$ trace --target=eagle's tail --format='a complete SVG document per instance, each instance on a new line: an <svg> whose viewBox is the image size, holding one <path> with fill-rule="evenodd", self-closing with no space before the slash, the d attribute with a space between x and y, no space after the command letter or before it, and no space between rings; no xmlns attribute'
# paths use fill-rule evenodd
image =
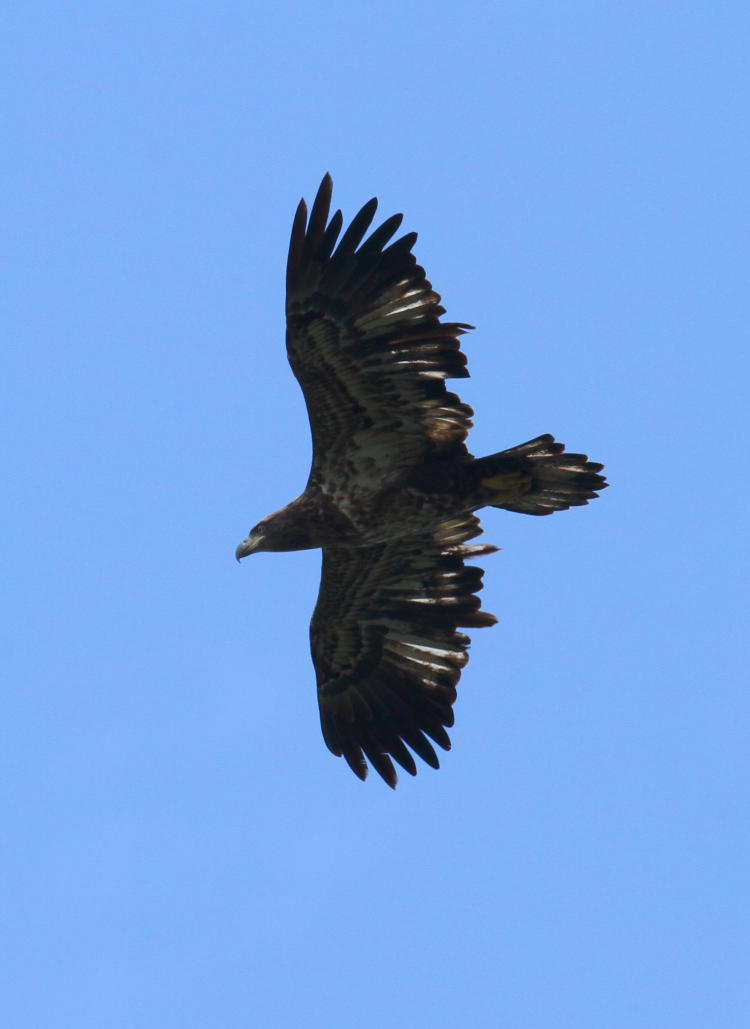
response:
<svg viewBox="0 0 750 1029"><path fill-rule="evenodd" d="M604 465L589 461L586 455L566 453L564 445L555 441L552 435L546 434L512 448L477 460L471 466L479 496L479 506L487 505L534 515L545 515L574 506L582 505L599 495L596 491L608 487L605 478L599 474Z"/></svg>

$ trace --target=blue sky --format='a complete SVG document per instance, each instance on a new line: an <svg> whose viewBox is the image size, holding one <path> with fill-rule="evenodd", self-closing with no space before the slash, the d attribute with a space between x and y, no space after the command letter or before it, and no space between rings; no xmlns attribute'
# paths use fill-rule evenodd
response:
<svg viewBox="0 0 750 1029"><path fill-rule="evenodd" d="M2 1023L14 1029L332 1025L541 1029L744 1027L750 1018L748 881L747 472L748 12L734 3L484 3L174 4L156 3L22 3L4 14L3 210L3 507L2 874ZM477 632L457 703L452 752L392 793L374 775L363 785L323 746L306 632L318 588L318 552L257 556L237 567L232 552L252 524L303 489L311 454L305 408L283 351L283 274L292 215L301 194L311 199L326 169L346 218L373 194L421 234L415 250L453 318L478 326L465 341L473 377L459 387L477 413L472 450L489 453L547 431L606 464L613 487L589 507L540 520L489 510L485 538L503 549L486 560L484 603L500 624Z"/></svg>

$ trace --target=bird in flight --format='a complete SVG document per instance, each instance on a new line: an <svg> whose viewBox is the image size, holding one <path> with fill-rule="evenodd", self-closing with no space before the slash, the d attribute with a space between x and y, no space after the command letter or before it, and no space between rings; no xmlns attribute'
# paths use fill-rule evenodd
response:
<svg viewBox="0 0 750 1029"><path fill-rule="evenodd" d="M414 754L436 769L439 765L433 743L448 751L457 683L468 658L469 637L461 629L491 626L497 618L480 608L483 570L465 562L497 550L487 543L470 543L483 532L475 512L485 506L542 516L585 504L607 485L600 464L569 452L549 434L479 459L465 447L473 410L445 387L445 379L469 376L459 338L471 325L440 320L445 310L413 253L416 232L391 241L403 218L395 214L366 237L378 204L375 198L365 204L339 239L344 221L340 209L331 218L332 179L325 175L309 215L304 199L298 206L292 228L286 279L287 355L306 401L313 441L312 466L305 491L284 508L260 520L236 549L237 560L256 552L322 548L322 583L309 630L322 729L327 747L364 780L370 763L391 788L398 782L394 761L412 776L417 772Z"/></svg>

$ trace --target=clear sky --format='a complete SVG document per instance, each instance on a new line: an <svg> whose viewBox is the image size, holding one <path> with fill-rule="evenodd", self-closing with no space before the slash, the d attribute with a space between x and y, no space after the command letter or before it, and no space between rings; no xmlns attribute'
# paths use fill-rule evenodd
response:
<svg viewBox="0 0 750 1029"><path fill-rule="evenodd" d="M256 1026L559 1029L720 1029L750 1025L747 604L748 394L748 9L743 3L590 2L174 3L31 3L5 10L3 148L2 655L0 1021L10 1029L191 1029ZM473 378L456 385L477 413L471 448L481 455L547 432L605 462L613 487L590 506L541 520L489 510L484 602L500 623L477 632L459 693L452 752L392 792L373 774L364 785L324 748L306 632L318 589L319 553L256 556L237 566L233 549L254 522L302 491L311 453L305 407L282 348L284 266L293 210L329 169L346 219L373 194L421 235L415 250L453 318L478 326L465 342Z"/></svg>

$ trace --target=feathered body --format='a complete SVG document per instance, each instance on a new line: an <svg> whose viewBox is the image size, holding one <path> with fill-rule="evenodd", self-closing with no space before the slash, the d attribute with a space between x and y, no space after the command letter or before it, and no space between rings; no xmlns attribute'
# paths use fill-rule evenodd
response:
<svg viewBox="0 0 750 1029"><path fill-rule="evenodd" d="M303 200L294 218L287 270L287 353L305 396L313 439L313 462L305 493L286 507L262 520L237 549L238 558L255 551L323 548L322 587L311 625L311 648L317 675L322 731L330 749L364 779L368 759L391 787L397 782L392 758L413 775L417 768L407 746L435 768L439 762L428 737L447 750L458 679L467 660L468 637L459 628L493 625L495 617L479 609L482 571L464 560L495 551L492 545L467 543L482 532L474 511L488 505L539 515L584 504L606 485L599 465L578 454L568 454L549 434L489 457L474 459L465 446L473 411L445 386L445 379L469 376L459 338L471 325L440 321L444 308L411 251L417 234L410 233L388 245L402 218L394 214L363 242L378 204L374 199L364 206L336 245L344 221L339 210L329 219L332 181L325 176L308 219Z"/></svg>

